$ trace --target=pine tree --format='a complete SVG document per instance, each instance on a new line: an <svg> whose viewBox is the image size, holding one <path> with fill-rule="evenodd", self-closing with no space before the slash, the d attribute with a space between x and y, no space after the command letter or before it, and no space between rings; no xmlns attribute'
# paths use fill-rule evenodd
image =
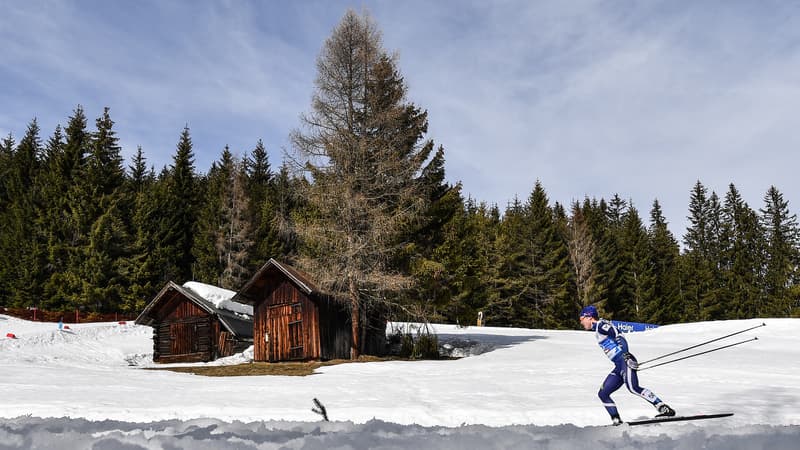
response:
<svg viewBox="0 0 800 450"><path fill-rule="evenodd" d="M83 288L81 298L83 304L95 311L104 312L118 311L123 303L124 293L129 281L124 277L125 260L130 256L130 240L118 204L115 200L106 200L111 202L92 223L88 238L88 245L84 250L85 258L82 267L82 274Z"/></svg>
<svg viewBox="0 0 800 450"><path fill-rule="evenodd" d="M192 254L194 261L192 268L193 279L208 284L219 285L222 271L222 259L216 248L216 243L224 228L224 220L221 213L224 201L226 185L230 180L233 167L233 157L226 145L219 160L213 163L207 175L198 181L202 188L197 190L203 193L199 199L199 208L197 218L196 234L193 243Z"/></svg>
<svg viewBox="0 0 800 450"><path fill-rule="evenodd" d="M256 244L257 250L259 254L280 259L290 259L297 253L297 238L293 220L304 207L303 202L298 194L304 181L291 178L288 166L284 164L276 175L271 181L269 192L261 207L261 218L260 222L264 228L265 234Z"/></svg>
<svg viewBox="0 0 800 450"><path fill-rule="evenodd" d="M42 148L37 120L35 118L29 125L25 134L16 149L10 156L7 177L3 183L8 196L8 203L0 212L0 230L2 234L0 241L0 251L5 256L0 265L0 272L4 278L4 287L0 289L8 291L8 302L14 306L36 306L41 292L45 263L46 247L39 237L35 222L41 203L41 195L36 186L40 171Z"/></svg>
<svg viewBox="0 0 800 450"><path fill-rule="evenodd" d="M152 170L148 170L146 160L141 146L138 146L137 152L134 156L132 163L128 168L130 174L127 180L128 191L135 194L143 191L153 181L154 177Z"/></svg>
<svg viewBox="0 0 800 450"><path fill-rule="evenodd" d="M531 263L539 256L533 244L525 206L516 198L506 209L499 226L495 246L498 256L497 277L495 281L498 286L495 295L491 297L484 313L496 323L508 326L521 327L532 327L538 317L536 310L542 306L537 290L542 280L538 279L535 272L538 268Z"/></svg>
<svg viewBox="0 0 800 450"><path fill-rule="evenodd" d="M96 130L92 135L89 154L87 157L85 175L78 185L81 199L80 213L87 225L85 244L81 251L83 256L82 269L80 275L83 282L82 299L88 307L96 311L116 311L120 305L127 282L121 272L130 252L132 243L126 225L125 210L119 206L125 203L123 188L125 177L122 161L121 151L109 112L109 108L105 108L102 116L96 120Z"/></svg>
<svg viewBox="0 0 800 450"><path fill-rule="evenodd" d="M650 251L650 244L647 233L636 208L631 205L625 214L622 229L622 242L625 264L623 268L623 277L622 281L625 286L624 291L629 293L629 297L625 299L623 312L623 316L632 320L641 321L645 320L647 308L654 301L655 281Z"/></svg>
<svg viewBox="0 0 800 450"><path fill-rule="evenodd" d="M690 224L684 237L686 251L683 257L682 270L682 288L685 295L685 309L681 320L694 321L701 320L704 304L714 290L714 283L711 258L713 247L711 240L712 235L712 209L707 190L699 180L695 185L691 193L688 217Z"/></svg>
<svg viewBox="0 0 800 450"><path fill-rule="evenodd" d="M451 275L444 261L436 259L435 254L437 248L444 244L446 228L463 209L463 200L460 194L460 186L452 186L445 181L445 164L444 149L440 146L431 160L419 176L428 207L422 214L418 226L412 230L408 238L409 244L405 247L403 256L408 259L398 263L399 270L409 272L416 279L415 292L409 294L413 302L417 304L421 310L430 313L447 303L451 298L444 284Z"/></svg>
<svg viewBox="0 0 800 450"><path fill-rule="evenodd" d="M10 132L0 143L0 211L4 210L10 199L9 188L8 184L12 178L11 170L13 166L12 161L14 154L16 143L13 136Z"/></svg>
<svg viewBox="0 0 800 450"><path fill-rule="evenodd" d="M158 200L160 191L156 183L156 177L152 168L148 170L146 160L140 146L131 164L128 168L130 176L126 178L127 201L130 203L128 232L132 241L129 256L121 269L129 283L123 294L120 309L125 312L139 312L161 287L164 281L158 269L160 265L157 258L159 254L156 244L158 237L159 205Z"/></svg>
<svg viewBox="0 0 800 450"><path fill-rule="evenodd" d="M630 299L632 294L626 287L623 280L626 263L621 241L624 216L628 204L616 193L609 203L601 199L595 212L597 225L593 226L599 236L597 237L598 247L596 264L601 295L599 303L608 318L619 318L624 311L626 301Z"/></svg>
<svg viewBox="0 0 800 450"><path fill-rule="evenodd" d="M498 270L498 295L489 306L489 315L503 320L506 325L528 327L574 327L574 316L577 306L567 243L555 219L555 214L549 203L544 187L537 181L527 203L523 206L517 200L506 211L498 235L497 252L500 263Z"/></svg>
<svg viewBox="0 0 800 450"><path fill-rule="evenodd" d="M13 160L16 142L10 132L0 143L0 249L5 255L11 245L13 240L10 236L6 239L7 231L11 226L11 217L8 212L11 196L9 192L11 188L10 183L12 179ZM0 260L0 306L6 306L9 298L13 289L12 283L14 270L13 264L8 261Z"/></svg>
<svg viewBox="0 0 800 450"><path fill-rule="evenodd" d="M609 226L608 211L608 206L604 199L600 200L585 198L582 208L582 212L595 247L593 254L593 265L594 269L593 278L594 282L587 293L590 303L599 308L605 317L612 317L608 305L608 299L613 290L615 276L613 268L616 255Z"/></svg>
<svg viewBox="0 0 800 450"><path fill-rule="evenodd" d="M484 203L477 204L473 199L469 198L461 202L462 206L453 219L444 226L444 242L434 250L432 260L442 262L441 293L444 303L442 314L446 320L462 324L475 323L478 312L484 312L485 322L498 325L504 323L485 311L488 305L497 301L498 277L495 269L499 264L499 258L495 246L500 223L500 214L496 207L489 207ZM457 192L460 198L460 185Z"/></svg>
<svg viewBox="0 0 800 450"><path fill-rule="evenodd" d="M86 200L81 185L85 177L87 155L90 151L91 135L87 129L87 120L82 107L78 105L70 118L64 131L65 139L63 146L59 148L50 147L48 153L52 159L44 190L44 203L47 207L42 222L48 241L48 265L50 269L50 275L44 287L43 304L51 309L79 308L85 305L82 298L83 282L81 276L84 257L82 250L87 246L89 226L83 214Z"/></svg>
<svg viewBox="0 0 800 450"><path fill-rule="evenodd" d="M717 320L722 318L726 311L728 298L726 295L725 288L721 271L723 254L722 229L723 229L722 206L716 193L712 192L708 199L708 216L706 241L707 245L707 256L706 260L709 279L707 289L700 299L699 320Z"/></svg>
<svg viewBox="0 0 800 450"><path fill-rule="evenodd" d="M754 317L760 294L761 276L763 261L763 233L760 229L756 215L744 201L734 185L730 184L722 209L722 224L720 236L721 248L720 269L724 287L724 297L728 300L720 317L727 319L738 319Z"/></svg>
<svg viewBox="0 0 800 450"><path fill-rule="evenodd" d="M250 156L244 159L246 174L246 192L250 200L248 206L248 219L253 226L252 239L254 241L247 266L248 272L253 273L265 263L270 257L279 257L280 255L261 252L262 247L261 243L268 238L271 230L271 221L262 221L262 210L269 197L274 196L273 174L270 166L268 154L261 139L259 139Z"/></svg>
<svg viewBox="0 0 800 450"><path fill-rule="evenodd" d="M92 197L113 201L118 189L123 185L125 176L122 162L121 149L119 145L119 139L113 129L114 121L111 120L108 107L106 107L101 117L96 120L96 130L92 137L91 151L88 157L86 174L92 187ZM105 206L101 199L101 208Z"/></svg>
<svg viewBox="0 0 800 450"><path fill-rule="evenodd" d="M218 163L214 163L207 178L207 186L199 215L198 233L194 243L193 254L195 258L194 274L196 279L230 289L236 289L241 286L248 274L247 263L249 259L249 252L253 242L249 237L251 226L249 219L248 198L245 193L245 175L243 165L234 157L226 146Z"/></svg>
<svg viewBox="0 0 800 450"><path fill-rule="evenodd" d="M188 125L181 133L173 160L173 164L169 169L165 177L166 187L164 204L161 212L158 244L164 260L164 271L163 275L166 279L177 280L181 282L193 279L192 269L193 261L192 250L197 218L198 198L198 178L195 172L193 146Z"/></svg>
<svg viewBox="0 0 800 450"><path fill-rule="evenodd" d="M759 315L772 315L781 317L789 315L792 309L791 298L788 294L791 287L798 280L798 266L800 259L798 252L798 247L800 236L798 229L797 216L790 213L787 201L776 187L770 186L764 198L764 208L760 209L762 226L766 232L766 265L764 277L766 299L766 304L760 305L757 311Z"/></svg>
<svg viewBox="0 0 800 450"><path fill-rule="evenodd" d="M678 243L668 228L668 223L662 212L659 202L655 199L650 214L650 226L648 232L650 248L650 263L653 271L654 285L652 301L644 306L643 320L650 323L665 324L678 322L682 316L683 308L683 300L681 293L679 264L680 250Z"/></svg>
<svg viewBox="0 0 800 450"><path fill-rule="evenodd" d="M548 277L551 291L545 311L545 318L543 322L546 326L565 329L574 328L576 311L580 310L581 305L578 299L574 272L571 264L569 243L568 220L564 207L560 203L556 202L553 207L553 224L554 234L548 245L548 255L545 263L548 268Z"/></svg>
<svg viewBox="0 0 800 450"><path fill-rule="evenodd" d="M448 239L461 222L465 213L460 184L447 190L443 195L432 202L425 215L426 219L425 224L415 235L410 271L416 280L417 291L414 295L417 304L433 318L439 317L435 312L446 306L456 294L452 290L449 284L455 274L455 268L450 265L446 248L451 244Z"/></svg>

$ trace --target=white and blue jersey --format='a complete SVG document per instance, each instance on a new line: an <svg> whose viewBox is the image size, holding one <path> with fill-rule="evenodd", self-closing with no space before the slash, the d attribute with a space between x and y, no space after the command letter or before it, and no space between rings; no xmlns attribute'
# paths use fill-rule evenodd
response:
<svg viewBox="0 0 800 450"><path fill-rule="evenodd" d="M601 319L595 323L595 336L598 344L609 359L615 363L619 361L623 358L623 354L628 353L628 346L627 342L623 336L609 320Z"/></svg>
<svg viewBox="0 0 800 450"><path fill-rule="evenodd" d="M625 354L633 361L637 361L629 352L628 343L610 320L600 319L594 325L595 336L598 344L606 355L614 364L614 368L604 381L598 393L599 398L612 418L619 417L617 408L610 395L617 390L624 384L630 392L642 398L657 407L662 404L661 400L650 390L639 385L637 371L628 367L625 361Z"/></svg>

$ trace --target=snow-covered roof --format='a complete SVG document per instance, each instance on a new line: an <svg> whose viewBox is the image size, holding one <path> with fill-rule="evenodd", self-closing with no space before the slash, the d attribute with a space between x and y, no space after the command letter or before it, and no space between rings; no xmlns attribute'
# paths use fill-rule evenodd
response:
<svg viewBox="0 0 800 450"><path fill-rule="evenodd" d="M201 297L214 305L218 309L222 309L245 315L253 316L253 307L248 305L233 301L232 299L236 294L236 292L215 286L194 281L190 281L183 284L183 287L187 288L195 292Z"/></svg>
<svg viewBox="0 0 800 450"><path fill-rule="evenodd" d="M144 309L137 318L135 324L152 326L156 319L153 311L160 308L159 304L169 297L169 291L174 291L188 299L208 313L216 316L226 329L235 335L251 339L253 333L252 322L252 307L229 300L235 293L218 287L194 282L187 282L182 286L170 281L165 286Z"/></svg>

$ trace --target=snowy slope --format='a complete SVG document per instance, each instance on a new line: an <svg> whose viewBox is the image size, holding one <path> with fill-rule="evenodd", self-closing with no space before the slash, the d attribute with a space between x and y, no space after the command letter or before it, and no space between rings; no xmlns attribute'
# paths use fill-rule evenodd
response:
<svg viewBox="0 0 800 450"><path fill-rule="evenodd" d="M457 360L441 361L358 363L324 367L310 377L248 377L212 378L162 371L148 371L152 349L151 328L113 323L73 325L71 332L59 332L55 324L28 322L0 315L0 337L12 331L19 339L0 338L0 417L11 418L23 415L138 421L207 418L247 421L274 420L315 421L320 418L310 411L315 396L326 405L331 420L364 423L373 419L400 424L449 427L467 424L498 426L517 424L553 425L570 424L581 426L606 424L608 419L595 394L611 365L596 346L592 332L436 326L441 340L480 354ZM641 384L653 390L682 414L736 411L728 425L777 424L800 425L800 321L793 319L766 319L767 326L711 345L723 345L756 336L760 340L640 373ZM627 335L634 353L643 360L762 323L758 320L679 324ZM615 396L624 419L654 415L652 406L621 389Z"/></svg>

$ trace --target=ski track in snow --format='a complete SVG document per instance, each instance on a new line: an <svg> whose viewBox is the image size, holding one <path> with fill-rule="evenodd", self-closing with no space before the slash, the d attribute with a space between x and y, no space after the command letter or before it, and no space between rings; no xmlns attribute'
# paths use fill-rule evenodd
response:
<svg viewBox="0 0 800 450"><path fill-rule="evenodd" d="M598 448L796 448L800 431L800 319L764 319L767 326L700 348L696 352L757 336L760 340L640 373L641 384L651 388L682 414L734 411L735 417L696 423L676 423L632 427L611 427L595 393L611 366L594 343L594 334L585 332L435 325L443 350L453 356L469 356L458 360L345 364L323 367L310 377L246 377L210 378L164 371L141 370L152 366L152 329L127 323L70 324L70 330L60 332L54 323L27 322L0 314L0 337L12 331L18 338L0 340L0 448L413 448L584 448L588 441ZM640 361L757 325L760 320L677 324L626 336ZM653 408L623 389L614 395L625 420L653 416ZM320 422L311 409L315 396L325 404L332 422ZM252 359L250 351L207 364L238 364Z"/></svg>

